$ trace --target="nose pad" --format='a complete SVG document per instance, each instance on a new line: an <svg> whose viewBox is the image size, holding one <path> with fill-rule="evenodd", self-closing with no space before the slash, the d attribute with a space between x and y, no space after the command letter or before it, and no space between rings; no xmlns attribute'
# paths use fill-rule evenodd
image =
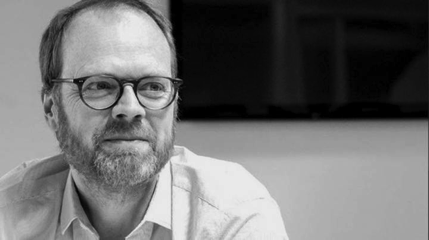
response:
<svg viewBox="0 0 429 240"><path fill-rule="evenodd" d="M135 93L133 89L133 85L129 83L125 83L123 87L122 95L120 97L118 101L112 110L112 114L114 118L119 119L130 121L137 119L144 118L146 114L145 109L140 104L138 98Z"/></svg>

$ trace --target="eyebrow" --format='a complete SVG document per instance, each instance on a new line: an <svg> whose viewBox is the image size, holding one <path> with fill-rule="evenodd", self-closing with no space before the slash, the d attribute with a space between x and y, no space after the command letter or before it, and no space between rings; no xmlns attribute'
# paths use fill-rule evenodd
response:
<svg viewBox="0 0 429 240"><path fill-rule="evenodd" d="M79 78L88 76L92 76L101 75L110 76L116 78L120 80L136 80L148 77L159 76L169 77L164 74L156 73L152 72L146 73L142 75L137 76L137 77L129 75L121 76L118 75L118 74L108 71L102 71L100 72L94 73L88 72L90 73L74 78Z"/></svg>

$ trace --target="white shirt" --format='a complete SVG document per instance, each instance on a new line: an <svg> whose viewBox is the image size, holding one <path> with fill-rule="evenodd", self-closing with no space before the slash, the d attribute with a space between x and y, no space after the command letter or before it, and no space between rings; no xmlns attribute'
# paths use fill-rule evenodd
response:
<svg viewBox="0 0 429 240"><path fill-rule="evenodd" d="M238 164L199 156L182 147L175 147L174 155L159 174L159 179L145 215L139 225L125 239L146 239L150 240L167 239L181 240L206 239L288 239L284 227L279 208L264 186ZM69 168L61 154L50 158L28 162L11 171L0 179L0 239L68 239L99 239L98 234L88 219L80 203Z"/></svg>

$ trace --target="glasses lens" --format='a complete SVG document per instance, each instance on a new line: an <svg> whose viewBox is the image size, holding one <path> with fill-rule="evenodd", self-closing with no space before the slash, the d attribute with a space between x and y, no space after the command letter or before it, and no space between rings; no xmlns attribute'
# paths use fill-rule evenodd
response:
<svg viewBox="0 0 429 240"><path fill-rule="evenodd" d="M120 91L120 86L118 82L114 79L106 76L92 76L85 81L82 87L81 93L83 100L87 104L93 108L98 109L103 109L108 107L113 104L116 100Z"/></svg>
<svg viewBox="0 0 429 240"><path fill-rule="evenodd" d="M174 88L172 82L168 78L156 77L149 77L151 78L146 78L140 81L139 85L137 87L137 93L139 100L146 108L153 109L160 109L165 107L173 101L174 95Z"/></svg>

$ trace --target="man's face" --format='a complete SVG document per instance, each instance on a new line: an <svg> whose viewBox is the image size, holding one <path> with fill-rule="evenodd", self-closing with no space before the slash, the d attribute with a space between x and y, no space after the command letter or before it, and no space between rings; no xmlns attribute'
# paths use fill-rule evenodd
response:
<svg viewBox="0 0 429 240"><path fill-rule="evenodd" d="M61 96L58 108L59 127L56 134L68 162L79 174L105 188L120 191L146 182L156 175L169 159L173 146L174 139L175 103L165 109L156 111L143 108L139 103L131 86L126 86L118 103L110 109L104 110L94 110L86 106L80 99L78 89L75 84L61 84L60 89ZM75 78L98 74L107 74L122 78L129 78L136 79L151 75L171 77L170 60L171 56L168 44L163 34L154 21L146 14L127 9L117 9L115 10L97 10L84 12L73 20L64 37L63 49L63 65L62 78Z"/></svg>

